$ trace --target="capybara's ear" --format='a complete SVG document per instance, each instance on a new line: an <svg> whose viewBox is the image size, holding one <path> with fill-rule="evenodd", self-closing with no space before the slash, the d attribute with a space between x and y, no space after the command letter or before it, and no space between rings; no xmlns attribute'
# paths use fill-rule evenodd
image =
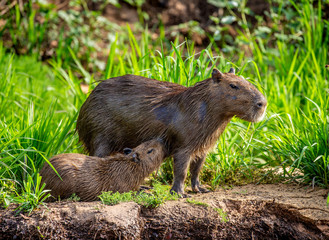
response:
<svg viewBox="0 0 329 240"><path fill-rule="evenodd" d="M235 69L234 68L230 68L229 72L227 73L231 73L235 74Z"/></svg>
<svg viewBox="0 0 329 240"><path fill-rule="evenodd" d="M124 148L123 151L124 154L127 155L131 153L132 151L132 149L128 148Z"/></svg>
<svg viewBox="0 0 329 240"><path fill-rule="evenodd" d="M214 82L220 82L223 76L223 75L218 69L214 68L212 72L212 78Z"/></svg>

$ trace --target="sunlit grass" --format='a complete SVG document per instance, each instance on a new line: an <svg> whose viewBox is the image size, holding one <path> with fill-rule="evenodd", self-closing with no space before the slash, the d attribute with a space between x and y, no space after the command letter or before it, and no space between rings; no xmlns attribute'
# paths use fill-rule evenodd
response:
<svg viewBox="0 0 329 240"><path fill-rule="evenodd" d="M145 207L150 208L160 207L159 206L167 201L176 200L180 197L176 193L171 194L169 191L170 187L168 186L162 185L158 183L155 183L153 189L151 189L149 193L143 192L133 192L133 191L122 193L117 192L113 193L114 192L103 192L99 197L103 204L111 205L115 205L122 202L126 202L133 201Z"/></svg>

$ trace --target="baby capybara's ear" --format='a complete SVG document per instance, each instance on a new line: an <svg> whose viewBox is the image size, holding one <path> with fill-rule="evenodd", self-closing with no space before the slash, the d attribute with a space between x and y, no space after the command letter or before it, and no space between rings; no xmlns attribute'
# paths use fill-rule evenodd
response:
<svg viewBox="0 0 329 240"><path fill-rule="evenodd" d="M214 82L220 82L223 77L223 75L218 69L214 68L212 72L212 78Z"/></svg>
<svg viewBox="0 0 329 240"><path fill-rule="evenodd" d="M124 148L123 151L124 154L127 155L131 153L132 151L132 149L128 148Z"/></svg>
<svg viewBox="0 0 329 240"><path fill-rule="evenodd" d="M231 73L235 74L235 69L234 68L230 68L229 72L227 73Z"/></svg>

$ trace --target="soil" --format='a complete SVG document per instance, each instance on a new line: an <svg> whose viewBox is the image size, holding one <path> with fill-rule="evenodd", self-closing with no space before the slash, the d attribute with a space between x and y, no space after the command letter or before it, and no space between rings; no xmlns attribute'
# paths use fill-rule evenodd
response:
<svg viewBox="0 0 329 240"><path fill-rule="evenodd" d="M174 41L175 37L171 35L173 31L177 31L181 34L180 39L181 43L185 38L190 39L197 45L195 46L205 47L209 45L209 40L205 34L200 34L196 32L190 34L190 30L188 26L182 27L181 23L186 23L191 21L195 21L199 23L201 28L207 32L209 32L209 26L214 25L209 16L217 17L221 19L224 16L225 8L219 8L204 0L146 0L141 9L150 17L145 23L149 26L150 29L157 29L160 23L165 26L165 34L167 39ZM110 21L122 26L127 24L127 22L131 24L138 22L138 13L134 7L122 1L120 1L121 8L119 9L109 3L105 8L103 15ZM248 0L247 6L254 14L265 17L265 12L269 10L269 3L261 0ZM236 24L228 25L228 34L237 37ZM153 39L159 38L159 31L155 31L152 35ZM248 20L256 24L256 19L248 15ZM94 4L91 8L97 9L97 4Z"/></svg>
<svg viewBox="0 0 329 240"><path fill-rule="evenodd" d="M158 25L160 20L165 27L176 25L190 21L198 21L203 28L208 26L211 22L208 17L212 15L220 17L224 14L224 9L216 7L208 2L203 0L146 0L141 9L148 14L149 18L147 22L150 26ZM108 4L105 9L105 16L110 18L115 22L119 24L126 24L126 22L133 23L138 21L138 14L135 7L128 4L123 1L119 1L121 6L119 9L112 5ZM268 11L270 6L268 2L260 0L248 0L247 7L256 15L265 16L265 11ZM89 9L99 9L97 4L88 3L90 4Z"/></svg>
<svg viewBox="0 0 329 240"><path fill-rule="evenodd" d="M99 202L63 202L49 203L48 205L32 212L31 216L19 214L15 217L14 206L0 212L0 239L39 239L43 238L50 239L329 239L329 208L326 202L328 190L307 188L295 185L277 184L269 185L249 185L218 190L219 191L203 194L194 194L191 199L196 202L190 203L185 199L180 199L176 201L169 201L155 209L145 209L133 202L123 203L113 206L104 205ZM217 213L216 208L221 210L222 214ZM202 206L195 204L201 202Z"/></svg>

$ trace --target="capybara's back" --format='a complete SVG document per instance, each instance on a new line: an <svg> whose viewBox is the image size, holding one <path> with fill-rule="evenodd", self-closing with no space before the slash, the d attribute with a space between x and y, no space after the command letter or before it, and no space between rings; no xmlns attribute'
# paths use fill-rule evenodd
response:
<svg viewBox="0 0 329 240"><path fill-rule="evenodd" d="M51 189L51 195L56 198L59 197L63 199L70 197L74 192L83 201L87 201L96 200L99 195L104 191L123 192L134 190L138 190L139 186L148 175L159 167L165 156L166 150L162 142L157 140L152 140L139 145L133 149L125 149L123 154L119 153L103 158L88 156L81 154L62 154L55 156L49 160L62 179L62 181L51 167L46 162L40 173L42 177L42 182L46 184L46 189Z"/></svg>
<svg viewBox="0 0 329 240"><path fill-rule="evenodd" d="M46 184L46 189L52 190L51 191L52 196L57 197L59 196L64 199L69 197L76 192L76 183L75 178L76 180L84 163L89 156L86 156L82 154L76 154L70 153L66 154L60 154L52 157L49 161L56 170L57 174L46 162L40 172L40 174L42 177L42 182ZM93 157L90 159L94 159L97 157ZM60 175L61 179L57 176Z"/></svg>
<svg viewBox="0 0 329 240"><path fill-rule="evenodd" d="M194 191L199 191L199 183L198 176L208 150L212 147L231 119L235 115L247 121L259 121L264 115L267 103L263 95L249 82L235 74L232 68L229 73L222 73L215 68L211 78L202 81L191 87L185 87L174 83L164 82L133 75L127 75L106 80L100 83L91 93L81 108L77 123L77 129L80 140L91 155L103 157L113 152L120 151L126 146L136 146L145 141L159 137L164 139L170 155L174 155L174 184L172 190L183 194L183 183L186 176L187 167L191 165L192 187Z"/></svg>
<svg viewBox="0 0 329 240"><path fill-rule="evenodd" d="M166 135L166 127L161 120L166 122L171 121L170 109L165 109L161 107L163 101L175 101L173 98L180 92L187 88L176 84L165 82L161 82L154 80L132 75L126 75L101 82L91 93L81 108L77 122L77 129L80 139L91 156L95 156L104 157L114 152L121 151L124 147L129 146L135 147L141 143L152 139L161 137ZM156 111L157 117L153 112Z"/></svg>

